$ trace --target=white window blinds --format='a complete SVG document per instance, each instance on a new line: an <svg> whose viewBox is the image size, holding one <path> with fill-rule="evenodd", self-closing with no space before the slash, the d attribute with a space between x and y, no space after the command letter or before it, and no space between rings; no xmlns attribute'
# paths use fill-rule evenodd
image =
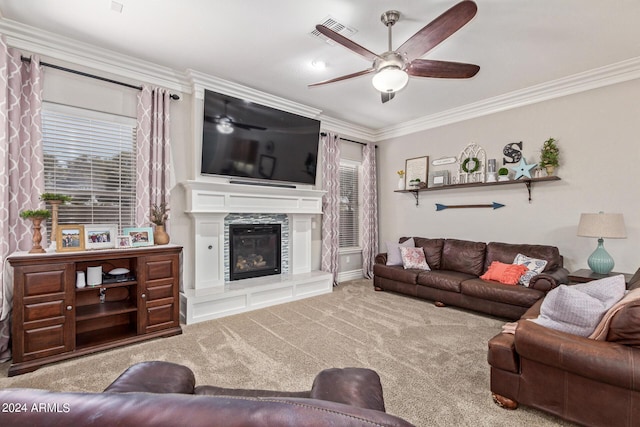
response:
<svg viewBox="0 0 640 427"><path fill-rule="evenodd" d="M136 121L131 118L44 102L42 116L43 143L45 178L45 192L65 194L72 197L70 204L61 206L59 212L59 224L94 224L117 223L120 228L134 224L135 194L135 143Z"/></svg>
<svg viewBox="0 0 640 427"><path fill-rule="evenodd" d="M340 210L339 233L339 247L342 248L356 247L360 246L359 234L359 166L356 164L341 162L339 171L340 177Z"/></svg>

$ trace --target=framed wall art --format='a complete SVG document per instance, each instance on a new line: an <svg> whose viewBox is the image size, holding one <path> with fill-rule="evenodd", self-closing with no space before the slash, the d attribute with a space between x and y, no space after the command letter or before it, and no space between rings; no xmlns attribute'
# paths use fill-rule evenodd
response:
<svg viewBox="0 0 640 427"><path fill-rule="evenodd" d="M427 156L414 158L406 159L405 166L405 188L417 187L417 183L420 182L427 183L428 171L428 167L429 157Z"/></svg>
<svg viewBox="0 0 640 427"><path fill-rule="evenodd" d="M85 250L84 226L77 224L58 224L56 231L56 252L68 252Z"/></svg>
<svg viewBox="0 0 640 427"><path fill-rule="evenodd" d="M151 227L131 227L123 229L123 234L131 237L131 246L134 247L150 246L154 245L153 230Z"/></svg>
<svg viewBox="0 0 640 427"><path fill-rule="evenodd" d="M84 225L85 247L87 250L96 249L100 249L115 248L118 227L117 224L92 224L90 225Z"/></svg>

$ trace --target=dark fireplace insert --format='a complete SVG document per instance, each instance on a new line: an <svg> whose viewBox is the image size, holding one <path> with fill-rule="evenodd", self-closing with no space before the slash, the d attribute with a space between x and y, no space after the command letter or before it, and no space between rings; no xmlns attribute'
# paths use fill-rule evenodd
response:
<svg viewBox="0 0 640 427"><path fill-rule="evenodd" d="M281 224L230 224L229 229L230 281L277 274L281 274Z"/></svg>

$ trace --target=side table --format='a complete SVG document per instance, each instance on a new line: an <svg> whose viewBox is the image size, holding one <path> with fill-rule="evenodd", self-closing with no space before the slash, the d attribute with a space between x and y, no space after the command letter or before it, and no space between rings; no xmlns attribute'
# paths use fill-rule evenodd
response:
<svg viewBox="0 0 640 427"><path fill-rule="evenodd" d="M634 274L615 272L611 272L607 274L598 274L589 269L580 269L569 274L568 278L571 284L584 283L608 277L611 277L616 275L623 274L625 278L625 283L628 284Z"/></svg>

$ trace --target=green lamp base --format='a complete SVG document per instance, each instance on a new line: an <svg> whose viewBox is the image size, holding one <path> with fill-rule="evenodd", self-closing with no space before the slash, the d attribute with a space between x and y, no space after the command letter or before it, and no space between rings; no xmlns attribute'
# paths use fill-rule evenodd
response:
<svg viewBox="0 0 640 427"><path fill-rule="evenodd" d="M603 239L599 237L598 241L598 245L596 249L590 256L588 259L588 265L593 272L599 274L609 274L613 270L614 264L614 260L604 248Z"/></svg>

